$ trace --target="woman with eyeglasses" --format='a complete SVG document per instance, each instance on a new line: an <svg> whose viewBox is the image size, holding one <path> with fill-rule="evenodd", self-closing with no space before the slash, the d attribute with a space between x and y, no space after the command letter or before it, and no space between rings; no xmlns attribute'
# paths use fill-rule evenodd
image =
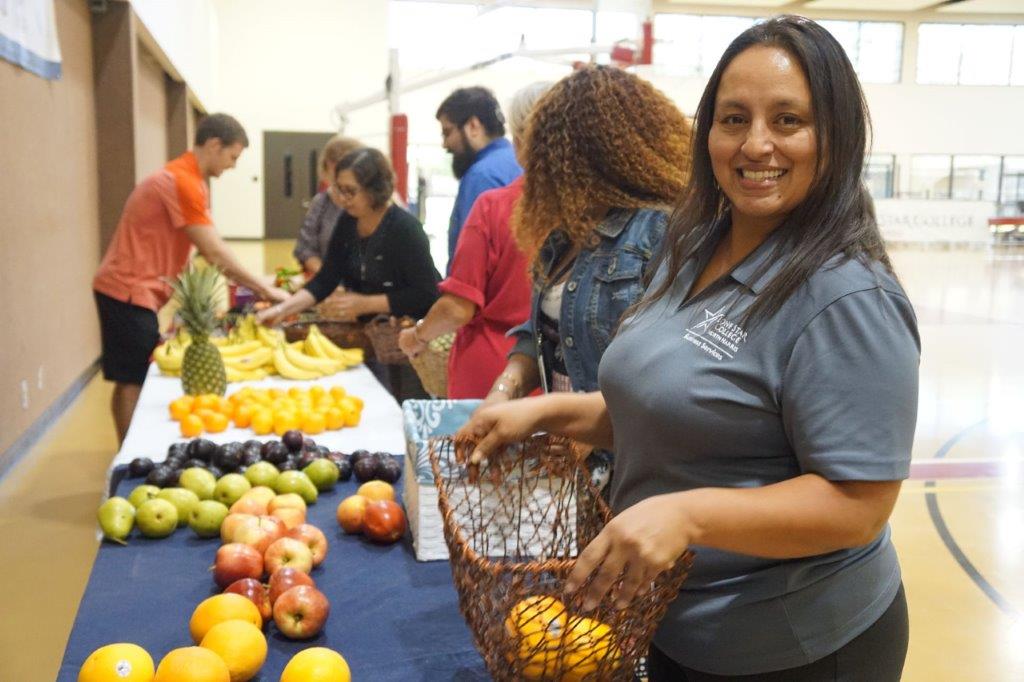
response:
<svg viewBox="0 0 1024 682"><path fill-rule="evenodd" d="M258 318L263 324L274 324L323 300L340 285L346 289L334 311L341 319L366 321L378 314L419 318L425 315L438 297L437 283L441 280L431 257L428 239L419 220L393 203L394 175L390 163L379 150L363 147L348 154L338 162L334 175L334 188L342 203L343 210L334 229L324 261L316 276L290 298L261 312ZM410 368L403 368L390 371L391 390L400 399L427 396Z"/></svg>

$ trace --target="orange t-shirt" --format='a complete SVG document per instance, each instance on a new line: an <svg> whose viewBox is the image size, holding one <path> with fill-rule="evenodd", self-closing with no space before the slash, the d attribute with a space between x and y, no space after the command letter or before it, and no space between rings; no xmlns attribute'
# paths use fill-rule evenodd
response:
<svg viewBox="0 0 1024 682"><path fill-rule="evenodd" d="M164 278L175 278L186 265L192 244L182 228L193 225L213 225L209 210L209 193L194 153L188 151L139 183L129 196L112 239L93 281L94 290L121 301L158 311L170 298L171 290Z"/></svg>

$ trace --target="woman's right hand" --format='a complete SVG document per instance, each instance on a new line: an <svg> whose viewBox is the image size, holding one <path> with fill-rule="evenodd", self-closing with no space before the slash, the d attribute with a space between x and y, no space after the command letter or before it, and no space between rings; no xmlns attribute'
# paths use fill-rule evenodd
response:
<svg viewBox="0 0 1024 682"><path fill-rule="evenodd" d="M473 443L472 451L467 448L461 452L464 457L468 450L468 464L476 466L507 445L522 441L538 431L543 417L543 409L536 398L509 400L502 402L482 405L456 435L456 439Z"/></svg>

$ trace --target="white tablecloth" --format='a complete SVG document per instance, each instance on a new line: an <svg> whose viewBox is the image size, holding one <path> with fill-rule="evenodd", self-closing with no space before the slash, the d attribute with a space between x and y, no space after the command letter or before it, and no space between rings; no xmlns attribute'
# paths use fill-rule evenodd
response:
<svg viewBox="0 0 1024 682"><path fill-rule="evenodd" d="M316 442L332 449L347 452L360 448L399 454L405 451L401 410L396 401L364 365L315 381L297 381L271 377L260 381L234 382L228 385L228 395L247 385L261 388L298 386L304 388L317 383L327 388L336 385L342 385L346 391L363 399L364 407L359 425L312 436ZM182 395L181 378L162 376L153 363L146 380L126 438L111 467L127 463L137 457L148 457L157 462L164 460L170 443L186 440L181 437L178 423L170 418L168 406L172 400ZM224 432L202 436L218 443L237 441L274 439L275 435L257 436L249 429L239 429L232 426Z"/></svg>

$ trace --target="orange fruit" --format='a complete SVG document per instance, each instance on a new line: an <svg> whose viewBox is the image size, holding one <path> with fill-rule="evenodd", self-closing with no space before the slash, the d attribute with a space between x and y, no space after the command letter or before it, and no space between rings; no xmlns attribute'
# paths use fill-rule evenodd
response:
<svg viewBox="0 0 1024 682"><path fill-rule="evenodd" d="M256 435L265 435L270 434L273 430L273 425L274 421L273 414L270 410L265 408L257 411L252 417L250 425Z"/></svg>
<svg viewBox="0 0 1024 682"><path fill-rule="evenodd" d="M318 399L326 394L326 389L320 385L315 384L309 387L308 392L309 396L315 400Z"/></svg>
<svg viewBox="0 0 1024 682"><path fill-rule="evenodd" d="M345 416L344 411L337 407L332 407L326 411L325 422L326 428L332 430L341 429L345 424Z"/></svg>
<svg viewBox="0 0 1024 682"><path fill-rule="evenodd" d="M204 424L201 418L194 414L189 414L182 418L180 422L180 432L183 437L191 438L196 437L202 434L204 430Z"/></svg>
<svg viewBox="0 0 1024 682"><path fill-rule="evenodd" d="M226 663L213 651L199 647L182 647L171 651L162 659L157 669L153 682L230 682L231 676Z"/></svg>
<svg viewBox="0 0 1024 682"><path fill-rule="evenodd" d="M196 411L200 409L217 409L220 402L220 396L213 394L204 394L196 397L193 406L193 411Z"/></svg>
<svg viewBox="0 0 1024 682"><path fill-rule="evenodd" d="M273 387L268 389L268 393L270 397L275 399L283 397L287 394L285 390L281 388L277 387Z"/></svg>
<svg viewBox="0 0 1024 682"><path fill-rule="evenodd" d="M220 433L227 429L229 422L229 417L220 412L211 412L203 417L203 423L207 431L211 433Z"/></svg>
<svg viewBox="0 0 1024 682"><path fill-rule="evenodd" d="M287 395L293 399L298 398L304 394L304 392L301 388L297 386L292 386L287 391Z"/></svg>
<svg viewBox="0 0 1024 682"><path fill-rule="evenodd" d="M362 414L358 411L350 410L345 410L344 412L345 426L349 427L353 427L358 426Z"/></svg>
<svg viewBox="0 0 1024 682"><path fill-rule="evenodd" d="M256 676L266 660L268 649L266 639L261 630L249 622L241 620L229 620L214 625L203 638L200 647L214 651L224 662L229 670L231 682L246 682Z"/></svg>
<svg viewBox="0 0 1024 682"><path fill-rule="evenodd" d="M533 596L522 600L513 606L505 622L505 628L510 638L519 643L517 655L523 665L522 672L527 679L546 679L558 675L560 668L560 651L568 619L565 605L557 599L547 596Z"/></svg>
<svg viewBox="0 0 1024 682"><path fill-rule="evenodd" d="M192 407L194 400L193 396L183 396L172 401L169 405L170 417L176 421L180 421L186 416L191 413Z"/></svg>
<svg viewBox="0 0 1024 682"><path fill-rule="evenodd" d="M141 647L132 643L116 643L101 647L91 653L84 662L78 673L78 682L151 682L154 675L154 663L150 655Z"/></svg>
<svg viewBox="0 0 1024 682"><path fill-rule="evenodd" d="M322 647L312 647L301 651L291 658L284 669L280 678L280 682L351 682L351 676L348 664L340 654L330 649Z"/></svg>
<svg viewBox="0 0 1024 682"><path fill-rule="evenodd" d="M329 393L335 400L339 400L343 398L347 395L346 389L343 386L337 385L330 387Z"/></svg>
<svg viewBox="0 0 1024 682"><path fill-rule="evenodd" d="M221 413L229 417L232 415L234 409L234 405L231 401L226 398L222 397L218 397L218 405L215 409Z"/></svg>
<svg viewBox="0 0 1024 682"><path fill-rule="evenodd" d="M262 617L256 605L250 600L242 595L231 593L225 593L212 596L200 603L193 612L189 622L190 633L194 642L199 644L214 625L230 620L245 620L260 628L263 624Z"/></svg>
<svg viewBox="0 0 1024 682"><path fill-rule="evenodd" d="M326 428L326 422L325 417L318 413L309 413L302 423L301 429L304 433L314 435L322 433Z"/></svg>
<svg viewBox="0 0 1024 682"><path fill-rule="evenodd" d="M293 412L282 411L274 414L274 433L279 436L283 436L284 433L290 430L298 429L299 426L297 418Z"/></svg>
<svg viewBox="0 0 1024 682"><path fill-rule="evenodd" d="M251 424L254 414L254 409L251 404L245 403L241 403L234 409L233 420L236 427L241 428L247 428Z"/></svg>
<svg viewBox="0 0 1024 682"><path fill-rule="evenodd" d="M361 411L364 407L364 400L358 396L350 394L347 397L351 399L356 405L358 410Z"/></svg>
<svg viewBox="0 0 1024 682"><path fill-rule="evenodd" d="M568 619L568 624L563 637L562 665L564 670L560 682L580 682L585 679L595 679L606 678L621 665L621 653L610 627L603 623L586 617L574 616Z"/></svg>

